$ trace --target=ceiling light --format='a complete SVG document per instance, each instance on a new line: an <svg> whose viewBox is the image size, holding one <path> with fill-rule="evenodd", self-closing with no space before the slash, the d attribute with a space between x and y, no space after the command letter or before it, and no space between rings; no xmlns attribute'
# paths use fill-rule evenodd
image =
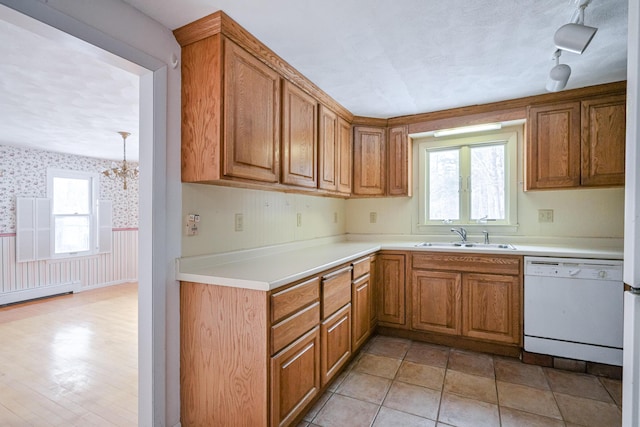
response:
<svg viewBox="0 0 640 427"><path fill-rule="evenodd" d="M559 58L562 51L558 50L554 54L554 58L557 64L551 69L548 80L546 86L546 90L552 92L556 92L561 90L565 88L571 73L571 69L568 65L559 63Z"/></svg>
<svg viewBox="0 0 640 427"><path fill-rule="evenodd" d="M555 46L559 49L578 54L582 54L589 44L597 31L597 28L592 27L577 23L570 23L564 25L557 30L554 36L554 40Z"/></svg>
<svg viewBox="0 0 640 427"><path fill-rule="evenodd" d="M123 180L123 187L125 191L127 188L127 179L137 179L139 172L138 167L130 168L127 163L126 156L126 138L131 134L128 132L121 131L117 132L122 136L123 142L123 161L119 167L115 162L112 163L111 168L107 169L102 172L104 176L114 180L121 179Z"/></svg>
<svg viewBox="0 0 640 427"><path fill-rule="evenodd" d="M499 123L491 123L487 124L475 125L450 129L446 129L435 131L433 135L436 137L440 137L461 134L491 130L501 129L502 125Z"/></svg>

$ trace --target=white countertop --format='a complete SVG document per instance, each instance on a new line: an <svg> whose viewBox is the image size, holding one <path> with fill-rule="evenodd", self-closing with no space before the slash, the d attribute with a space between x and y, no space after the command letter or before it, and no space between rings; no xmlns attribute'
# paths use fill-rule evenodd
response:
<svg viewBox="0 0 640 427"><path fill-rule="evenodd" d="M416 247L417 241L347 241L341 236L313 241L301 242L227 253L181 258L177 260L176 271L176 280L268 291L341 265L381 250L422 251L464 253L485 253L498 254L600 259L623 259L622 249L614 248L590 248L555 245L514 245L516 249L484 248L480 249L476 248Z"/></svg>

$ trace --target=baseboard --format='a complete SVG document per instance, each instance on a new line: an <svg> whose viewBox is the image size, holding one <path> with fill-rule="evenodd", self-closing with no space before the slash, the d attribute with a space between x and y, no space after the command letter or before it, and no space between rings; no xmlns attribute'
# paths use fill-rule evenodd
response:
<svg viewBox="0 0 640 427"><path fill-rule="evenodd" d="M73 292L78 292L80 289L80 282L72 282L56 285L44 286L36 288L0 294L0 306L20 302L41 298L62 294Z"/></svg>
<svg viewBox="0 0 640 427"><path fill-rule="evenodd" d="M136 282L139 280L136 278L134 279L127 279L109 282L88 286L83 286L73 292L81 292L99 289L102 288L117 285L128 283Z"/></svg>

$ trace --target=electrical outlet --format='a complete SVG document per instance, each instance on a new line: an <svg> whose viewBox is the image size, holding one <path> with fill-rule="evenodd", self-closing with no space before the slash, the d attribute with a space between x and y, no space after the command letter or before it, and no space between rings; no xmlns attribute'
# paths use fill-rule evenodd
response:
<svg viewBox="0 0 640 427"><path fill-rule="evenodd" d="M243 231L243 214L241 213L236 213L234 217L235 226L234 228L236 232Z"/></svg>
<svg viewBox="0 0 640 427"><path fill-rule="evenodd" d="M187 236L194 236L198 234L198 224L200 220L200 218L198 214L189 214L186 216L185 227L185 232Z"/></svg>
<svg viewBox="0 0 640 427"><path fill-rule="evenodd" d="M338 214L339 213L335 212L333 214L333 221L334 223L338 223Z"/></svg>
<svg viewBox="0 0 640 427"><path fill-rule="evenodd" d="M369 217L370 224L371 223L376 223L377 221L377 212L370 212Z"/></svg>
<svg viewBox="0 0 640 427"><path fill-rule="evenodd" d="M297 227L301 227L302 225L302 213L297 213Z"/></svg>
<svg viewBox="0 0 640 427"><path fill-rule="evenodd" d="M551 209L539 209L538 212L538 222L541 223L552 223L554 220L554 211Z"/></svg>

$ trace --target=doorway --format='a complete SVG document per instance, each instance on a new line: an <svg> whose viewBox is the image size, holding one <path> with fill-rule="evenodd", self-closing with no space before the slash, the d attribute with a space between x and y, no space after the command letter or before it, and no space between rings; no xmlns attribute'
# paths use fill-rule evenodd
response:
<svg viewBox="0 0 640 427"><path fill-rule="evenodd" d="M139 425L155 425L165 419L165 328L166 286L168 274L167 268L152 268L166 265L167 254L172 252L166 249L166 164L164 160L166 155L167 113L167 65L137 49L110 36L104 31L100 31L54 9L43 2L32 2L0 0L4 4L16 11L62 31L65 37L75 37L133 63L145 70L140 76L140 218L144 218L139 227L139 252L146 255L139 258L138 331L138 418Z"/></svg>

